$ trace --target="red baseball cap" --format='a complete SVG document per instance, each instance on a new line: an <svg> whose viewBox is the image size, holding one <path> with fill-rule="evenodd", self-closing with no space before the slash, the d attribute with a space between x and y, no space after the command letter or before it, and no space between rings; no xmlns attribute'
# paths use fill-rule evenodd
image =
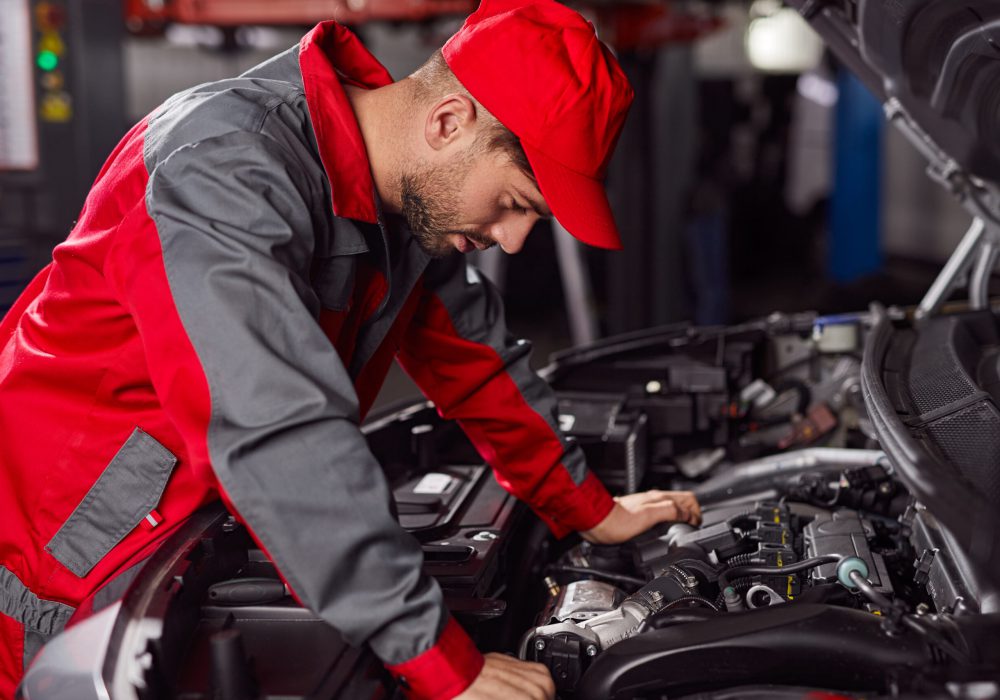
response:
<svg viewBox="0 0 1000 700"><path fill-rule="evenodd" d="M520 139L541 192L556 219L577 239L600 248L620 249L622 245L602 181L634 94L630 84L609 49L598 39L593 26L578 13L553 0L482 0L481 5L442 49L446 63L468 92Z"/></svg>

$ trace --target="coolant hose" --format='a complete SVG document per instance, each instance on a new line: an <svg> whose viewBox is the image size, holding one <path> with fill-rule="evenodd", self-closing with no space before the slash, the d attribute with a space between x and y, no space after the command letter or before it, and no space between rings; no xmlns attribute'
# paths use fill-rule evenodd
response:
<svg viewBox="0 0 1000 700"><path fill-rule="evenodd" d="M702 505L710 504L772 488L791 476L812 471L837 471L877 465L886 461L886 454L880 450L833 448L809 448L769 456L729 467L720 474L695 487L694 492Z"/></svg>

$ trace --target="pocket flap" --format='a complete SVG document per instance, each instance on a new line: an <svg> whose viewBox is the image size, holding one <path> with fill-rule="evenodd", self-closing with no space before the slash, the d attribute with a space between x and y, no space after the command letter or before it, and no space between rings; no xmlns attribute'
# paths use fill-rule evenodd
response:
<svg viewBox="0 0 1000 700"><path fill-rule="evenodd" d="M353 293L356 265L356 255L341 255L320 259L315 268L313 278L313 286L323 307L335 311L343 311L347 309Z"/></svg>
<svg viewBox="0 0 1000 700"><path fill-rule="evenodd" d="M81 579L150 512L159 502L177 460L173 454L152 437L140 429L136 428L68 519L46 546L46 551Z"/></svg>

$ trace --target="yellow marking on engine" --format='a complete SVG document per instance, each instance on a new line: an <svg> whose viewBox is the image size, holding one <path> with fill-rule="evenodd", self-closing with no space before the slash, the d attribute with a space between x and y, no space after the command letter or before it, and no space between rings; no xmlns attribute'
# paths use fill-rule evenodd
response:
<svg viewBox="0 0 1000 700"><path fill-rule="evenodd" d="M780 510L776 508L774 509L773 510L774 517L774 521L775 523L779 523L781 522L780 517Z"/></svg>
<svg viewBox="0 0 1000 700"><path fill-rule="evenodd" d="M787 578L787 596L789 600L793 599L792 591L793 589L793 576L789 575Z"/></svg>
<svg viewBox="0 0 1000 700"><path fill-rule="evenodd" d="M786 545L787 543L788 530L782 530L781 540L781 544Z"/></svg>

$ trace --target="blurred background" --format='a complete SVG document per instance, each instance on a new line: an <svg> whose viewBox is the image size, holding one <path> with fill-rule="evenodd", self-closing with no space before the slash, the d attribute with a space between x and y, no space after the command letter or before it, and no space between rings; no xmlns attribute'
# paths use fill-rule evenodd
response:
<svg viewBox="0 0 1000 700"><path fill-rule="evenodd" d="M638 94L610 170L608 185L627 248L619 253L586 249L548 223L539 224L521 255L480 254L479 265L505 290L510 328L535 342L535 364L541 366L552 351L615 334L682 321L709 324L731 323L781 310L862 310L870 300L916 304L966 229L970 219L956 202L925 176L923 159L885 122L880 104L834 60L799 15L776 0L676 1L569 3L586 14L619 58ZM293 44L318 20L334 18L353 28L396 78L406 76L447 39L477 3L471 0L0 0L0 310L6 309L69 231L101 163L128 128L171 94L195 84L233 76ZM415 391L401 373L391 375L382 403Z"/></svg>

